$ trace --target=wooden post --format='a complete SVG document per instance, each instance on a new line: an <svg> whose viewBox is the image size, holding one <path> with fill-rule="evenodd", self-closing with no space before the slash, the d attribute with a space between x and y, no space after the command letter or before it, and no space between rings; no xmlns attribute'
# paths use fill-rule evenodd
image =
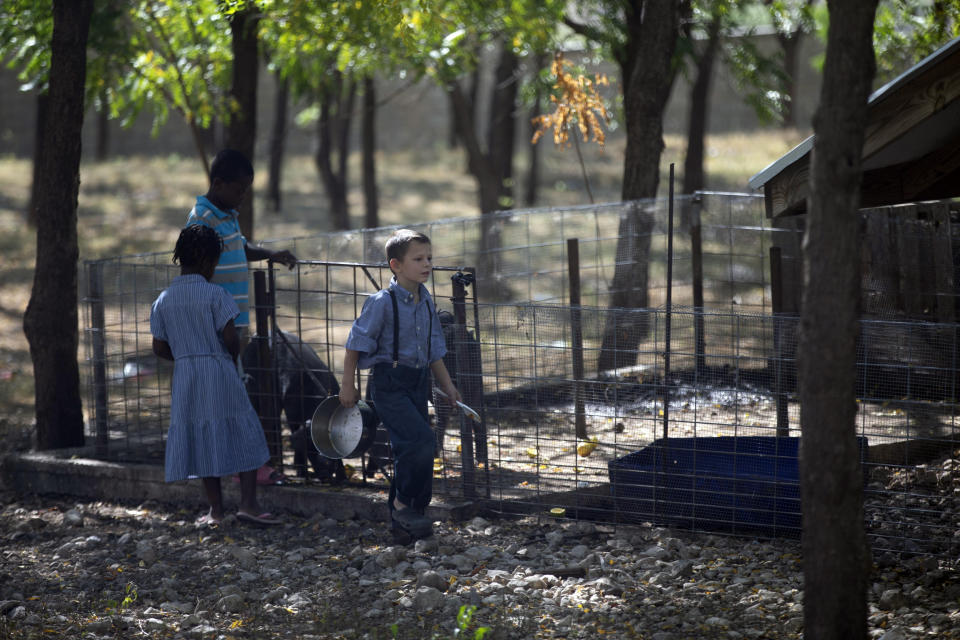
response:
<svg viewBox="0 0 960 640"><path fill-rule="evenodd" d="M107 412L108 394L106 379L105 333L105 319L103 295L103 262L98 262L89 262L88 281L89 298L91 313L91 337L95 414L95 451L98 456L104 456L108 450L108 416Z"/></svg>
<svg viewBox="0 0 960 640"><path fill-rule="evenodd" d="M466 417L462 411L454 411L453 414L458 416L460 429L463 493L465 498L471 498L476 497L476 478L474 460L474 434L471 421ZM455 335L465 339L465 326L466 322L465 299L466 294L464 279L459 273L451 277L453 297L452 298L456 328ZM457 367L458 372L464 370L461 353L467 344L466 340L462 340L460 345L456 345Z"/></svg>
<svg viewBox="0 0 960 640"><path fill-rule="evenodd" d="M567 240L568 269L570 297L572 344L572 353L574 385L575 419L575 432L577 438L586 439L587 435L585 416L583 339L582 332L581 289L579 259L579 248L578 239L571 238Z"/></svg>
<svg viewBox="0 0 960 640"><path fill-rule="evenodd" d="M282 465L282 446L280 428L280 412L275 392L273 364L269 346L269 323L271 299L266 286L266 274L259 270L254 272L254 304L256 324L256 337L260 370L256 375L259 399L260 419L266 438L271 461L275 465Z"/></svg>
<svg viewBox="0 0 960 640"><path fill-rule="evenodd" d="M769 248L770 260L771 284L771 293L774 328L774 358L773 362L774 388L776 403L776 416L777 422L776 433L777 437L789 437L789 419L787 395L784 391L783 368L783 330L782 323L783 301L782 262L781 247L773 246Z"/></svg>

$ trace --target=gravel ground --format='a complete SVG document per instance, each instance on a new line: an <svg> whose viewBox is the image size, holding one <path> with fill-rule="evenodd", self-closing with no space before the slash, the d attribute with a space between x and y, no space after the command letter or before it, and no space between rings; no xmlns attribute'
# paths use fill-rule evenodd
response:
<svg viewBox="0 0 960 640"><path fill-rule="evenodd" d="M478 629L490 628L485 638L802 638L802 580L799 543L785 540L759 541L638 526L615 527L556 520L476 518L466 523L437 523L435 536L408 546L396 545L381 522L287 516L285 524L262 529L237 522L231 515L215 529L194 524L200 514L157 503L78 502L63 497L17 495L1 491L0 638L476 638ZM876 566L870 590L870 636L893 640L909 638L960 638L960 578L954 561L918 555ZM471 619L457 618L462 606L477 606Z"/></svg>

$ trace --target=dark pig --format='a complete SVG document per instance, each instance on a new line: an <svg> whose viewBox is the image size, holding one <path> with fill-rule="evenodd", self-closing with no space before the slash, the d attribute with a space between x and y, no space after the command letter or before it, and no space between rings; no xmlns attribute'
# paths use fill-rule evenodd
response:
<svg viewBox="0 0 960 640"><path fill-rule="evenodd" d="M260 396L258 376L273 374L273 387L277 402L284 415L291 434L291 443L294 453L294 466L299 477L308 477L308 460L316 478L338 484L346 479L342 461L330 459L320 455L314 446L306 422L311 419L316 408L326 397L339 394L340 388L337 379L311 346L294 334L280 331L272 345L274 370L261 366L258 343L261 338L254 337L244 350L241 357L247 392L255 409L260 412Z"/></svg>

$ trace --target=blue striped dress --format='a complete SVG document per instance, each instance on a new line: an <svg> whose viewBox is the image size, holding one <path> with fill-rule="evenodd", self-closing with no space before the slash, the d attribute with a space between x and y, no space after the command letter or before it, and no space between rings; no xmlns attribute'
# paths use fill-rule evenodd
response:
<svg viewBox="0 0 960 640"><path fill-rule="evenodd" d="M169 482L195 477L218 477L259 468L269 459L269 453L260 421L249 400L235 365L221 340L220 332L227 322L237 316L238 308L230 295L198 274L177 276L152 304L150 323L152 336L168 343L175 358L169 428L165 456L165 480Z"/></svg>

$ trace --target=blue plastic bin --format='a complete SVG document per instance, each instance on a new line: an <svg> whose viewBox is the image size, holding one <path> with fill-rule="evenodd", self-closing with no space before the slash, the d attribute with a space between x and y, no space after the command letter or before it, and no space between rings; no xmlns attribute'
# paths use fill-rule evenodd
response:
<svg viewBox="0 0 960 640"><path fill-rule="evenodd" d="M735 533L798 537L801 530L801 515L798 464L799 438L764 436L727 436L659 439L643 449L610 461L608 466L612 492L620 520L636 522L650 522L675 527ZM866 441L860 438L861 457L865 454Z"/></svg>

